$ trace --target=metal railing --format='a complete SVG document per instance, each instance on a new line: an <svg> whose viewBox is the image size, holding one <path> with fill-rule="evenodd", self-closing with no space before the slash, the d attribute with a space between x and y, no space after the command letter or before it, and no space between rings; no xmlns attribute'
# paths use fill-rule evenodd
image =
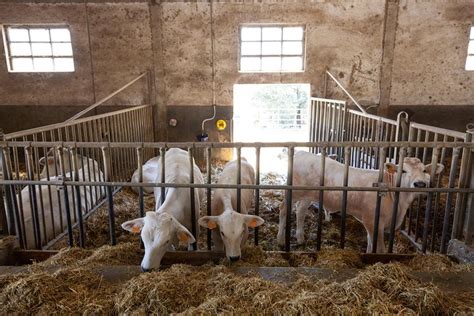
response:
<svg viewBox="0 0 474 316"><path fill-rule="evenodd" d="M210 214L211 189L216 188L236 189L239 194L241 189L255 189L255 214L259 214L259 190L286 190L285 202L288 207L293 205L293 190L309 190L321 192L319 202L317 233L317 248L320 249L324 236L322 221L324 202L323 197L329 192L342 191L341 247L344 247L348 194L367 191L377 194L377 202L374 206L374 223L376 228L380 219L381 206L380 201L385 196L390 196L392 200L390 233L388 250L392 253L395 235L399 200L401 192L420 192L430 194L463 194L472 200L474 196L474 188L453 180L447 185L424 188L400 187L400 180L402 176L402 170L399 164L395 185L383 183L383 170L376 173L382 176L379 181L368 186L348 186L348 180L353 169L349 165L353 148L377 148L380 161L385 161L389 146L397 149L399 161L403 161L410 149L416 148L427 149L433 152L432 162L437 162L436 153L444 149L460 153L466 151L471 158L474 147L473 142L388 142L382 141L360 142L315 142L293 143L157 143L128 142L124 143L106 142L15 142L6 141L1 143L7 162L7 176L13 172L10 161L12 152L23 151L34 153L37 148L46 148L56 153L63 168L65 160L74 160L76 152L101 150L102 169L98 171L104 173L103 180L81 179L79 164L73 164L73 177L53 178L38 180L33 178L31 173L28 180L13 179L8 177L0 182L10 193L18 191L17 187L26 186L33 193L38 186L55 187L65 193L76 193L76 200L62 196L62 200L67 207L57 210L55 214L64 214L67 222L63 227L67 232L69 244L73 245L72 229L75 222L79 228L80 246L84 244L85 235L83 229L84 216L87 212L81 211L84 200L77 197L82 187L107 188L109 213L109 228L111 244L115 243L114 203L112 189L120 186L149 187L181 187L190 188L191 192L196 188L207 188L207 214ZM134 152L136 165L139 171L140 179L143 179L143 151L161 152L161 168L165 172L164 155L166 149L176 147L188 150L191 165L193 161L195 149L204 148L207 155L207 169L211 171L212 148L235 148L239 157L242 148L255 148L257 160L257 170L259 170L261 151L269 147L286 147L288 151L287 185L260 185L260 172L256 173L255 185L244 185L239 182L240 174L236 175L236 184L212 184L209 172L206 183L164 183L164 176L159 183L131 183L127 181L114 181L110 176L115 164L121 162L111 160L111 151ZM321 153L324 162L331 148L340 148L344 154L343 159L344 182L336 186L325 183L323 177L319 185L309 186L293 185L293 157L296 149L301 148L313 148ZM26 216L24 208L14 203L9 203L7 209L7 217L13 220L9 228L15 230L23 246L28 238L35 241L35 246L40 249L44 243L38 242L47 229L48 222L43 220L48 210L35 205L35 201L30 200L31 214ZM441 252L446 252L445 244L454 228L450 225L441 232L431 231L426 226L423 235L423 244L427 244L430 240L436 240ZM286 215L285 251L290 251L291 242L290 231L292 218L290 210ZM143 193L138 195L140 208L136 214L144 215ZM193 217L197 218L199 210L192 198L190 207ZM425 213L428 219L433 215L436 207L427 207ZM29 230L24 221L30 215L32 223ZM456 170L451 168L449 178L456 179ZM207 234L207 248L211 249L211 238ZM373 251L377 246L377 234L374 234ZM471 168L467 168L465 176L472 177ZM258 244L259 232L255 230L255 243ZM28 170L31 170L32 159L28 159ZM442 221L446 222L446 217L451 215L445 213ZM196 229L194 225L191 232L196 236ZM467 207L463 206L462 212L467 212ZM21 201L13 196L12 201ZM320 166L324 171L325 163ZM433 176L432 183L437 183Z"/></svg>
<svg viewBox="0 0 474 316"><path fill-rule="evenodd" d="M395 143L401 141L444 143L455 142L472 142L472 133L464 133L409 121L408 115L404 112L400 112L396 120L389 119L355 110L348 109L344 101L316 98L312 98L311 108L310 141L355 141L359 142L382 141ZM420 196L409 210L408 217L404 232L416 246L423 250L429 246L424 243L427 228L431 229L433 235L439 230L446 231L452 222L453 226L451 237L461 239L466 235L466 223L468 216L465 206L468 200L467 193L450 193L445 196L441 193L436 193L425 199ZM417 157L424 163L435 160L440 163L446 165L450 168L449 177L439 177L433 185L440 186L443 180L453 187L457 182L459 187L467 187L470 179L468 170L471 164L471 154L467 148L459 152L451 148L434 149L425 147L409 147L407 151L407 157ZM367 169L379 169L379 152L377 148L363 147L351 148L351 155L350 166ZM399 162L398 147L390 145L387 149L385 161ZM336 148L329 148L329 153L335 156L337 160L343 162L343 150ZM438 222L437 212L439 207L444 207L444 218L442 223ZM434 204L435 212L434 216L430 216L428 208L432 201ZM432 252L437 247L433 238L429 247ZM446 247L446 239L440 243ZM421 213L425 209L424 220ZM455 198L456 202L451 201Z"/></svg>
<svg viewBox="0 0 474 316"><path fill-rule="evenodd" d="M94 186L71 187L63 191L63 187L47 185L47 181L56 181L60 179L70 179L99 182L106 181L126 181L135 169L137 161L134 149L125 150L93 148L35 146L13 147L4 146L0 154L0 161L3 161L2 173L5 180L40 180L42 185L34 186L25 184L12 187L5 187L5 193L0 204L0 214L5 214L4 205L10 210L22 210L7 218L0 216L0 225L4 232L6 225L17 232L23 247L31 247L33 243L36 248L46 246L60 236L65 226L75 225L82 221L81 217L90 215L104 199L107 192L110 197L114 188L99 188ZM152 105L140 105L109 113L80 118L128 88L140 80L147 79L147 94L146 99L151 100L151 72L145 72L118 89L64 122L1 135L0 140L8 142L53 142L57 144L64 142L150 142L154 140L153 109ZM35 238L28 241L24 217L24 201L29 203L26 208L33 216L27 224L34 226ZM142 153L142 160L153 156L152 150L147 150ZM48 236L47 219L50 223L51 232ZM103 159L104 151L108 152L108 160ZM106 164L113 166L104 173ZM40 209L41 217L36 216L38 209ZM68 208L67 212L59 212L64 208ZM70 203L73 199L78 203ZM83 213L76 210L82 209Z"/></svg>

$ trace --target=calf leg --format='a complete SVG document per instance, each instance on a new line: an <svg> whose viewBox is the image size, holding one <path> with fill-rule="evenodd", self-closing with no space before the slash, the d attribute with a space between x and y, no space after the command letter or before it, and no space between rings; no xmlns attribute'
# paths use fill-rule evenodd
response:
<svg viewBox="0 0 474 316"><path fill-rule="evenodd" d="M279 209L279 228L277 236L277 241L278 245L283 246L285 245L285 237L286 217L287 213L286 202L284 201L280 204Z"/></svg>
<svg viewBox="0 0 474 316"><path fill-rule="evenodd" d="M376 253L385 253L384 234L383 235L384 229L384 228L381 224L377 233L377 246ZM371 225L368 227L364 225L366 229L367 233L367 248L366 252L368 253L372 253L373 243L373 236L374 238L373 230L373 226Z"/></svg>
<svg viewBox="0 0 474 316"><path fill-rule="evenodd" d="M304 225L306 213L308 208L311 203L311 201L305 200L301 200L303 201L298 201L296 204L296 232L297 244L300 245L304 244L305 240L304 233Z"/></svg>

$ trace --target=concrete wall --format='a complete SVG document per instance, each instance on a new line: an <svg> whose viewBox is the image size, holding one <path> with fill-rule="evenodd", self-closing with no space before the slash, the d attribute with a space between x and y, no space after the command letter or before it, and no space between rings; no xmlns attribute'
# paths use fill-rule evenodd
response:
<svg viewBox="0 0 474 316"><path fill-rule="evenodd" d="M72 33L76 72L65 74L11 74L7 72L2 44L0 50L0 128L11 131L60 121L106 95L146 69L154 69L158 119L157 124L160 139L191 140L200 132L200 122L212 112L213 99L219 107L218 117L230 120L232 116L233 85L241 83L310 83L313 95L322 96L324 89L323 72L327 66L363 105L381 105L391 117L399 110L411 109L415 120L460 129L469 121L473 121L474 73L464 71L469 26L474 20L474 2L467 0L452 1L378 0L309 0L213 1L125 1L83 0L0 1L0 23L67 23ZM246 74L238 72L238 29L242 23L300 23L306 26L306 71L302 73L283 74ZM108 105L124 106L144 102L145 84L140 84L109 101ZM219 133L210 127L211 140L230 140L230 130ZM343 98L342 93L334 84L329 83L326 97ZM178 118L178 127L168 127L169 118ZM444 119L449 112L452 118L448 124Z"/></svg>
<svg viewBox="0 0 474 316"><path fill-rule="evenodd" d="M8 1L0 3L0 24L39 24L58 23L70 25L75 65L75 73L8 73L5 61L4 44L0 45L0 127L6 132L14 131L63 121L120 87L147 69L151 68L153 63L152 55L149 7L147 3L92 3L86 4L79 1L70 3L16 3ZM128 90L109 101L106 105L132 105L145 103L144 97L147 86L143 79ZM100 112L106 111L109 107L105 106Z"/></svg>

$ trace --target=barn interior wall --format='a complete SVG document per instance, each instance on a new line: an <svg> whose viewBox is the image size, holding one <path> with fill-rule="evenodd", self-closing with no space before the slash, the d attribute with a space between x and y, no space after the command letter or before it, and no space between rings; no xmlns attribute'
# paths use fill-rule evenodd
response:
<svg viewBox="0 0 474 316"><path fill-rule="evenodd" d="M218 118L232 119L233 85L249 83L310 83L314 96L324 96L324 71L327 67L363 105L374 105L373 113L385 95L388 115L393 116L400 110L410 110L415 120L461 130L466 123L473 120L474 72L464 71L469 26L474 20L474 3L468 0L450 1L379 0L259 1L124 1L61 1L57 0L25 1L0 1L0 24L65 23L71 28L76 69L75 73L37 74L7 73L4 48L0 45L0 127L8 132L61 121L110 93L147 69L153 69L155 76L158 136L169 141L191 141L200 131L200 122L212 113L211 104L218 104ZM239 24L256 23L300 23L306 25L306 72L287 74L251 74L238 72L238 36ZM97 111L103 112L113 108L143 103L147 84L140 83L110 101ZM220 133L210 123L207 128L212 140L231 140L230 128ZM331 81L327 87L326 97L343 98L342 92ZM167 126L170 118L178 119L177 127ZM391 70L382 72L382 62ZM446 123L446 112L453 118Z"/></svg>

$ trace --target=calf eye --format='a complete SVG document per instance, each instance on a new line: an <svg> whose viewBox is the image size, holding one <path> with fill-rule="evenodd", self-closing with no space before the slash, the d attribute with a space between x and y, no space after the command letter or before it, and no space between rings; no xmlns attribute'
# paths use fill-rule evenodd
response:
<svg viewBox="0 0 474 316"><path fill-rule="evenodd" d="M220 232L221 236L225 237L223 236L225 236L223 232L222 231Z"/></svg>
<svg viewBox="0 0 474 316"><path fill-rule="evenodd" d="M404 170L402 170L402 174L403 172L404 174L408 172Z"/></svg>

